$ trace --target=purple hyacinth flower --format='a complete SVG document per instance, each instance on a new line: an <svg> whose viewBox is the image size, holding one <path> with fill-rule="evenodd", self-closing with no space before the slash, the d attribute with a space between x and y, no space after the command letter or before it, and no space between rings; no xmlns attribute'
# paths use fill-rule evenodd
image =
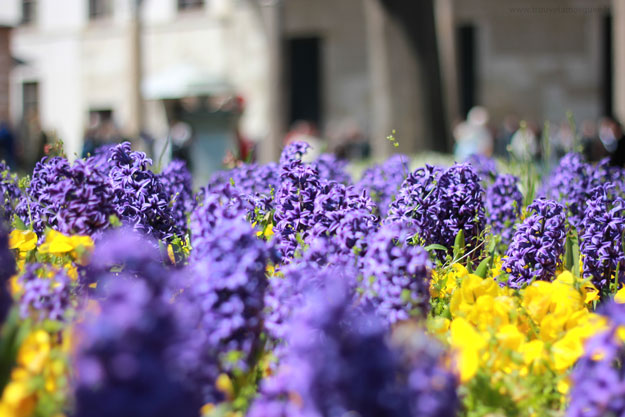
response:
<svg viewBox="0 0 625 417"><path fill-rule="evenodd" d="M528 208L529 216L519 225L503 260L503 268L510 276L507 285L512 288L520 288L536 280L542 280L549 281L553 279L557 269L561 263L564 250L566 235L566 220L564 206L554 201L540 198L534 201Z"/></svg>

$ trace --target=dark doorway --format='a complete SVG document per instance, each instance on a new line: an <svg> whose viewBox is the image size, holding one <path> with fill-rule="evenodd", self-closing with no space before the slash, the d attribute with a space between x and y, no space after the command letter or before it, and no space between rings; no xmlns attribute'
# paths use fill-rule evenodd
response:
<svg viewBox="0 0 625 417"><path fill-rule="evenodd" d="M288 87L289 125L300 120L312 122L319 126L322 120L321 99L321 39L317 37L299 37L289 39L287 47L287 72L289 80Z"/></svg>
<svg viewBox="0 0 625 417"><path fill-rule="evenodd" d="M474 25L468 24L457 27L457 32L459 85L461 113L464 117L472 107L476 105L476 92L477 88L476 83L476 75L477 71L476 64L476 29Z"/></svg>
<svg viewBox="0 0 625 417"><path fill-rule="evenodd" d="M611 15L605 15L602 19L602 37L601 42L602 58L602 78L601 82L602 90L602 115L613 117L613 56L612 33L612 26L613 20Z"/></svg>

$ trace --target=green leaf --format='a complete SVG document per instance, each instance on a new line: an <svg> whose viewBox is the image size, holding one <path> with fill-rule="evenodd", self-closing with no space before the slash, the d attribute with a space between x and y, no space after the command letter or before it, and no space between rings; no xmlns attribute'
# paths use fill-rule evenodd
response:
<svg viewBox="0 0 625 417"><path fill-rule="evenodd" d="M28 229L27 228L26 226L20 218L17 215L13 217L12 226L15 229L23 231Z"/></svg>
<svg viewBox="0 0 625 417"><path fill-rule="evenodd" d="M565 243L565 247L564 264L565 269L573 273L574 276L579 277L579 245L578 238L575 232L571 230L567 235Z"/></svg>
<svg viewBox="0 0 625 417"><path fill-rule="evenodd" d="M429 252L431 251L438 250L446 251L448 249L444 246L439 244L431 244L427 246L424 249Z"/></svg>
<svg viewBox="0 0 625 417"><path fill-rule="evenodd" d="M460 258L464 255L466 246L465 245L465 241L464 230L462 229L461 228L456 236L453 249L453 253L454 257L456 260Z"/></svg>
<svg viewBox="0 0 625 417"><path fill-rule="evenodd" d="M486 278L486 277L491 266L492 257L488 257L481 261L474 273L476 275L482 278Z"/></svg>

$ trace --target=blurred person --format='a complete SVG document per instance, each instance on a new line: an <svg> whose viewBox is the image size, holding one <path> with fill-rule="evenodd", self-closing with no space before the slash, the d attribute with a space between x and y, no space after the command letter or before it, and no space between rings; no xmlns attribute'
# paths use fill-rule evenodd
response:
<svg viewBox="0 0 625 417"><path fill-rule="evenodd" d="M244 135L241 128L241 122L242 116L245 110L246 103L243 97L238 94L234 99L234 111L236 112L237 118L235 128L235 137L238 156L238 160L245 162L252 162L253 158L253 150L254 146L253 142Z"/></svg>
<svg viewBox="0 0 625 417"><path fill-rule="evenodd" d="M284 142L284 146L285 146L291 143L301 141L309 144L310 148L303 158L304 162L310 162L316 160L323 151L323 142L319 136L317 128L313 122L302 120L295 122L285 137Z"/></svg>
<svg viewBox="0 0 625 417"><path fill-rule="evenodd" d="M581 127L581 143L584 155L587 161L597 161L607 156L608 154L599 138L597 126L595 122L591 120L583 120Z"/></svg>
<svg viewBox="0 0 625 417"><path fill-rule="evenodd" d="M90 123L84 134L82 156L83 158L93 154L99 148L103 146L119 143L123 140L119 130L111 117L102 117L102 115L96 112L95 112L90 115Z"/></svg>
<svg viewBox="0 0 625 417"><path fill-rule="evenodd" d="M369 158L370 154L370 145L359 125L353 120L348 120L336 133L334 142L337 143L335 151L336 155L341 159L356 160Z"/></svg>
<svg viewBox="0 0 625 417"><path fill-rule="evenodd" d="M604 117L599 121L598 136L601 143L606 151L610 154L614 153L617 148L619 138L615 136L616 129L613 126L617 123L609 117Z"/></svg>
<svg viewBox="0 0 625 417"><path fill-rule="evenodd" d="M489 118L488 112L484 107L476 106L471 109L467 116L467 120L458 124L454 130L454 137L456 141L454 156L457 161L463 161L471 155L476 154L487 156L491 156L493 149L493 139L490 131L487 126Z"/></svg>
<svg viewBox="0 0 625 417"><path fill-rule="evenodd" d="M174 119L171 124L169 135L171 141L172 151L172 159L178 159L184 161L189 169L191 169L191 157L190 153L192 141L193 132L190 124L178 119Z"/></svg>
<svg viewBox="0 0 625 417"><path fill-rule="evenodd" d="M574 151L575 141L575 137L570 124L568 121L563 121L558 128L555 134L550 138L553 142L554 156L555 158L559 159L568 153Z"/></svg>
<svg viewBox="0 0 625 417"><path fill-rule="evenodd" d="M3 160L7 163L10 168L15 168L15 138L12 131L9 126L6 122L2 121L0 124L0 161Z"/></svg>
<svg viewBox="0 0 625 417"><path fill-rule="evenodd" d="M513 134L509 148L510 153L517 159L523 161L532 161L538 156L539 148L536 130L525 121L521 121L520 124L519 129Z"/></svg>
<svg viewBox="0 0 625 417"><path fill-rule="evenodd" d="M507 115L504 119L502 124L496 136L495 145L495 156L506 157L508 154L508 146L510 145L512 137L517 130L519 126L519 121L515 116L511 115Z"/></svg>
<svg viewBox="0 0 625 417"><path fill-rule="evenodd" d="M617 120L611 120L611 122L606 123L605 127L611 130L611 134L616 140L616 145L615 149L610 156L610 165L620 167L625 167L625 135L623 127Z"/></svg>

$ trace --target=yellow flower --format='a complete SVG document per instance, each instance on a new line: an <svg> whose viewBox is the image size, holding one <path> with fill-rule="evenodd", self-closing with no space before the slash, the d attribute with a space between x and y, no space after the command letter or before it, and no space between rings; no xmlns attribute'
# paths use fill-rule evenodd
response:
<svg viewBox="0 0 625 417"><path fill-rule="evenodd" d="M571 384L570 380L567 378L563 378L558 382L557 387L558 392L562 394L563 396L567 394L569 392Z"/></svg>
<svg viewBox="0 0 625 417"><path fill-rule="evenodd" d="M462 315L467 315L473 308L479 298L483 296L488 296L495 297L504 293L495 280L489 278L485 279L473 274L469 274L463 278L460 287L453 292L450 303L450 310L453 316Z"/></svg>
<svg viewBox="0 0 625 417"><path fill-rule="evenodd" d="M34 410L35 404L35 400L34 395L28 387L26 381L10 381L4 389L0 403L0 415L4 417L29 417Z"/></svg>
<svg viewBox="0 0 625 417"><path fill-rule="evenodd" d="M621 304L625 304L625 286L624 286L615 294L614 299L615 302Z"/></svg>
<svg viewBox="0 0 625 417"><path fill-rule="evenodd" d="M174 266L176 263L175 257L172 245L170 243L167 247L167 254L170 261Z"/></svg>
<svg viewBox="0 0 625 417"><path fill-rule="evenodd" d="M496 334L496 338L499 343L501 347L512 350L517 350L521 345L525 339L525 335L520 332L516 326L511 324L506 324L508 325L501 326Z"/></svg>
<svg viewBox="0 0 625 417"><path fill-rule="evenodd" d="M584 352L583 343L584 338L581 331L576 328L566 333L564 337L553 344L551 351L552 351L554 369L557 371L563 371L571 367Z"/></svg>
<svg viewBox="0 0 625 417"><path fill-rule="evenodd" d="M428 320L428 330L432 333L438 335L442 335L446 334L450 327L451 320L440 316L432 317L432 320Z"/></svg>
<svg viewBox="0 0 625 417"><path fill-rule="evenodd" d="M94 245L93 240L88 236L81 236L77 235L73 236L68 236L54 230L50 230L47 234L44 243L39 247L39 252L44 253L49 253L57 255L60 255L72 252L79 248L83 248L90 251Z"/></svg>
<svg viewBox="0 0 625 417"><path fill-rule="evenodd" d="M19 350L17 359L17 363L33 374L39 374L48 360L51 347L50 335L43 330L37 330L27 336Z"/></svg>
<svg viewBox="0 0 625 417"><path fill-rule="evenodd" d="M24 231L15 229L11 232L9 238L9 249L17 249L21 252L26 252L32 250L36 248L37 240L37 235L33 231L29 230L24 230Z"/></svg>
<svg viewBox="0 0 625 417"><path fill-rule="evenodd" d="M456 369L460 377L461 382L466 382L475 376L479 367L480 351L486 347L487 343L486 339L476 331L476 329L465 319L460 317L453 320L450 327L450 341L452 348L456 351L458 355L456 359Z"/></svg>
<svg viewBox="0 0 625 417"><path fill-rule="evenodd" d="M454 263L446 274L442 275L435 271L433 273L430 285L430 293L432 297L436 298L442 295L445 296L451 295L458 285L458 281L468 275L468 270L462 264Z"/></svg>
<svg viewBox="0 0 625 417"><path fill-rule="evenodd" d="M216 388L226 396L227 398L232 399L234 396L234 387L230 377L226 374L221 373L218 377L215 383Z"/></svg>

